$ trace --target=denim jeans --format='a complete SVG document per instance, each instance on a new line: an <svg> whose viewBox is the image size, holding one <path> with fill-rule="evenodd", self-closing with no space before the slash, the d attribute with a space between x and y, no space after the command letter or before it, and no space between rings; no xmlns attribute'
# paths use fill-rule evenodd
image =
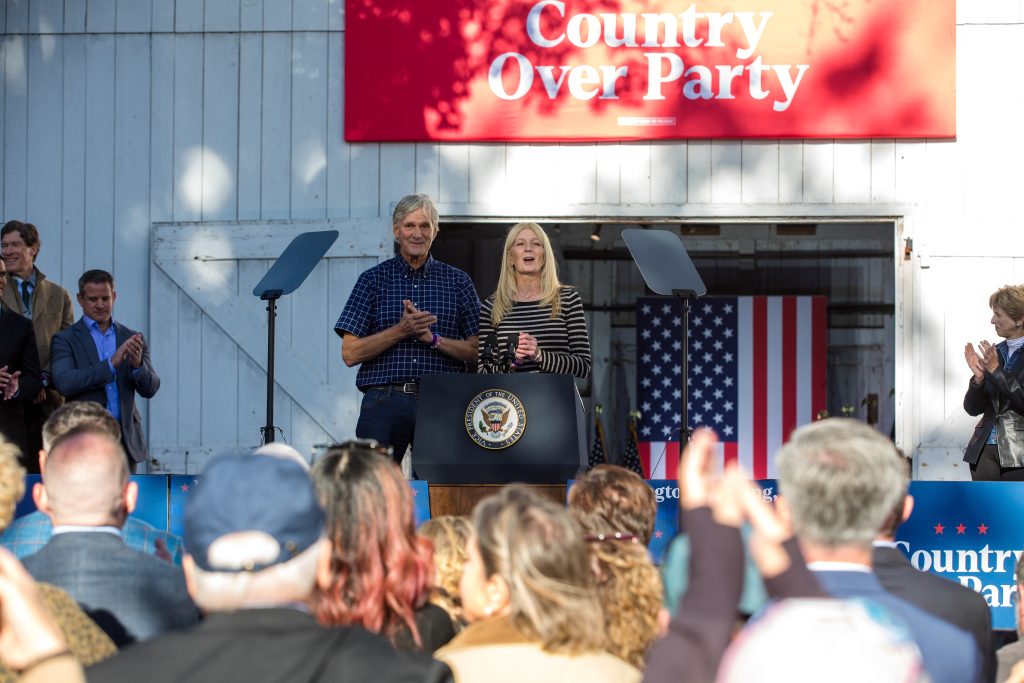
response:
<svg viewBox="0 0 1024 683"><path fill-rule="evenodd" d="M363 439L373 439L382 444L390 445L393 449L393 459L400 464L407 448L413 442L417 405L417 395L402 392L395 387L385 386L371 388L366 391L362 400L360 413L356 427L356 437Z"/></svg>

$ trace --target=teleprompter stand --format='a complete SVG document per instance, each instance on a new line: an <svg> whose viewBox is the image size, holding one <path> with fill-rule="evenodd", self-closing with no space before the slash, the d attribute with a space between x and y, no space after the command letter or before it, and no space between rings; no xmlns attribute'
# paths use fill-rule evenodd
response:
<svg viewBox="0 0 1024 683"><path fill-rule="evenodd" d="M681 421L681 443L688 442L692 432L688 418L688 336L689 314L691 303L708 291L687 252L680 237L675 233L665 230L625 229L621 234L648 287L658 294L674 296L681 301L683 309L681 367L682 372Z"/></svg>
<svg viewBox="0 0 1024 683"><path fill-rule="evenodd" d="M253 290L253 295L267 302L268 324L267 353L267 392L266 425L261 428L261 439L264 444L275 441L275 428L273 424L275 334L276 302L283 295L291 294L301 285L338 237L338 230L302 233L293 239Z"/></svg>

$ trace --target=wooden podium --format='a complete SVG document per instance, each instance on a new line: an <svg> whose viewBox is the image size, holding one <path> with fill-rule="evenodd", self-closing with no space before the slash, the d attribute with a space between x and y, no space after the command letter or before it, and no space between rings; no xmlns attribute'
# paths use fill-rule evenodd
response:
<svg viewBox="0 0 1024 683"><path fill-rule="evenodd" d="M572 376L533 373L492 375L460 374L423 376L420 385L413 462L417 475L429 482L431 515L468 514L476 503L505 484L515 482L528 484L542 495L564 504L566 481L575 477L586 468L586 424L583 406Z"/></svg>

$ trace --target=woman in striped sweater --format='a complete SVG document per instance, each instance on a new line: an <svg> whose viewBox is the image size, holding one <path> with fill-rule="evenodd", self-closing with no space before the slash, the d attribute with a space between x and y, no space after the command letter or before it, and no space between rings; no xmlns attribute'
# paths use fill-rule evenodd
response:
<svg viewBox="0 0 1024 683"><path fill-rule="evenodd" d="M514 345L515 360L507 370L514 372L539 372L568 374L585 379L591 370L591 352L582 301L576 289L559 283L556 263L551 253L551 244L543 229L537 223L519 223L511 228L506 239L497 289L482 305L480 323L480 350L478 373L496 373L504 371L507 364L501 361L508 349Z"/></svg>

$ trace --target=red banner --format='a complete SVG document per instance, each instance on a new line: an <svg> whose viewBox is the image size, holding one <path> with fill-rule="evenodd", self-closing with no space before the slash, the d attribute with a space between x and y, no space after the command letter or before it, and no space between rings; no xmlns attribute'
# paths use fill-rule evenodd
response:
<svg viewBox="0 0 1024 683"><path fill-rule="evenodd" d="M345 139L351 141L580 141L699 138L795 138L955 137L955 0L707 0L697 3L686 0L346 0L345 69Z"/></svg>

